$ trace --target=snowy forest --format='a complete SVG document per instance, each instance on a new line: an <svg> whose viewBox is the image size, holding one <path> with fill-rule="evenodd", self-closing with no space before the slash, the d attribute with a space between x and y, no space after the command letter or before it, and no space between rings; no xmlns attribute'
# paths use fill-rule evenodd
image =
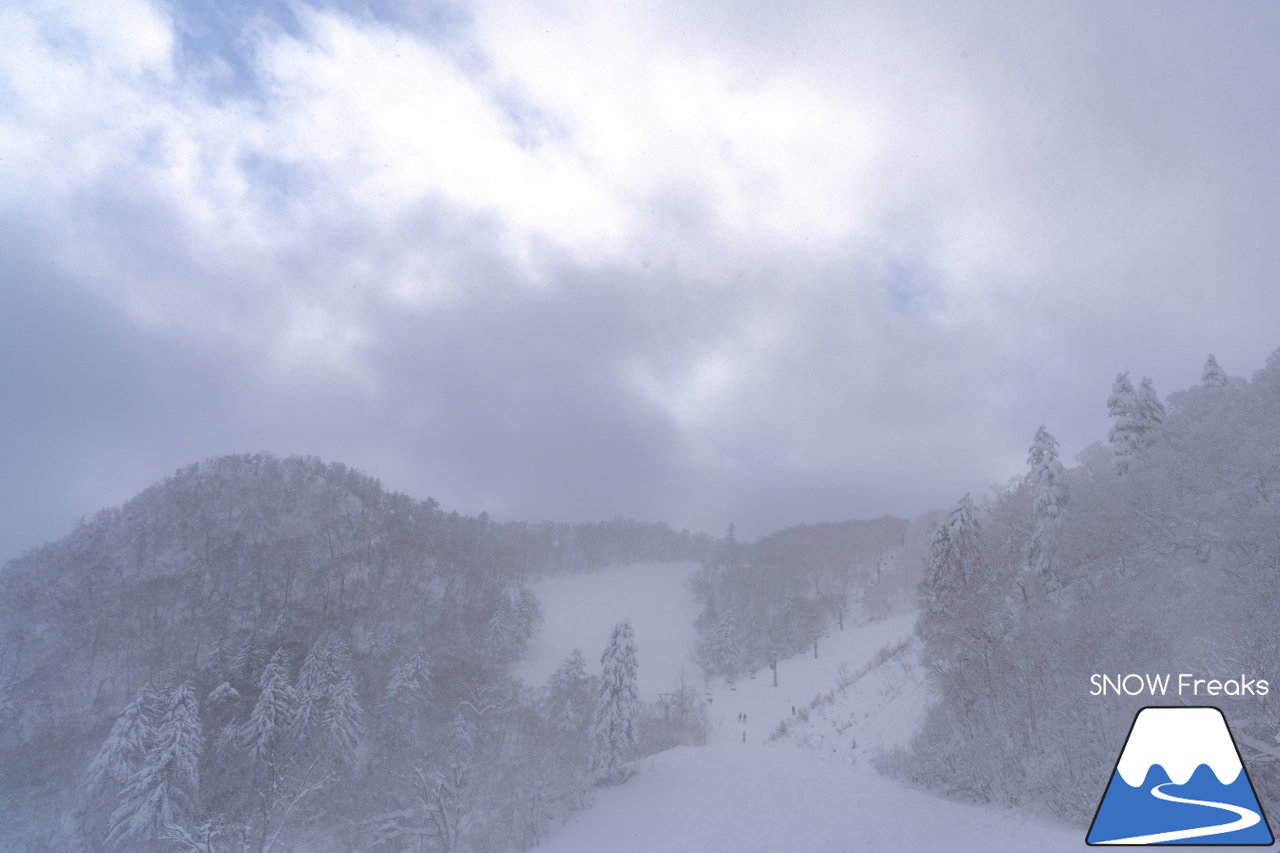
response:
<svg viewBox="0 0 1280 853"><path fill-rule="evenodd" d="M1120 373L1105 400L1112 424L1107 441L1088 446L1068 468L1049 429L1040 426L1029 445L1026 474L982 498L964 495L932 530L920 594L919 632L938 693L911 750L887 756L882 764L892 774L954 795L1006 804L1034 802L1072 821L1087 821L1097 804L1097 784L1116 760L1116 736L1150 696L1089 702L1086 685L1094 672L1193 672L1273 674L1280 640L1275 614L1280 607L1280 441L1280 350L1248 381L1229 376L1210 355L1199 384L1161 399L1151 381ZM1231 699L1231 725L1252 744L1274 744L1280 731L1275 697L1271 695ZM1254 783L1264 798L1280 795L1280 775L1270 754L1247 748Z"/></svg>
<svg viewBox="0 0 1280 853"><path fill-rule="evenodd" d="M882 571L889 556L903 545L911 525L904 520L885 516L877 520L805 525L786 529L749 543L739 543L732 525L713 558L705 563L695 581L695 591L702 607L697 623L700 632L699 661L704 671L731 679L812 646L816 655L821 636L833 622L842 628L852 602L861 602L874 587L873 612L885 616L894 601L911 604L910 573Z"/></svg>
<svg viewBox="0 0 1280 853"><path fill-rule="evenodd" d="M545 686L524 687L507 672L542 619L540 604L526 584L541 573L640 560L698 559L715 544L707 537L624 520L586 525L494 523L386 491L372 477L312 458L222 457L184 469L125 504L82 523L68 537L13 560L0 578L0 838L23 850L284 850L321 836L337 850L522 850L538 840L553 817L583 805L595 780L626 775L620 758L699 738L700 724L690 690L676 695L660 719L634 696L634 638L626 624L588 650L564 649L565 662ZM613 659L602 676L616 681L603 695L583 655Z"/></svg>
<svg viewBox="0 0 1280 853"><path fill-rule="evenodd" d="M1231 377L1210 356L1199 384L1162 398L1151 381L1120 373L1101 400L1112 418L1109 435L1066 463L1046 425L1029 437L1025 475L917 518L806 524L742 542L732 526L719 538L628 520L589 524L528 524L465 516L386 490L371 476L311 458L228 456L193 465L8 564L0 575L0 834L12 849L39 851L507 851L533 848L605 790L629 787L647 755L707 741L713 685L778 672L779 660L817 659L845 629L894 617L915 619L915 638L886 648L774 730L773 741L795 728L807 743L832 739L807 728L809 717L880 664L914 653L928 680L922 722L907 743L873 755L880 786L916 786L965 801L1046 810L1073 824L1088 820L1128 719L1146 697L1088 703L1086 685L1093 672L1273 672L1280 544L1280 357L1279 351L1249 380ZM591 648L563 649L563 661L545 683L527 684L512 672L545 622L536 582L612 566L642 573L644 561L694 564L688 589L697 605L695 667L657 701L637 690L638 651L646 642L625 618ZM1274 697L1235 699L1231 723L1249 743L1273 743L1279 733ZM1257 761L1252 778L1264 798L1280 794L1275 763Z"/></svg>

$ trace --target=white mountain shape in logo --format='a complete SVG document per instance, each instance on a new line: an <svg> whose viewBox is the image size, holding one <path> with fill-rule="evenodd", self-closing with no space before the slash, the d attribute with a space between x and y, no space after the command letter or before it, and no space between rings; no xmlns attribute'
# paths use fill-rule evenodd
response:
<svg viewBox="0 0 1280 853"><path fill-rule="evenodd" d="M1210 707L1171 707L1167 708L1146 708L1138 715L1117 766L1118 773L1130 787L1141 786L1153 764L1161 766L1175 785L1187 784L1200 764L1208 765L1221 784L1229 785L1236 780L1243 768L1224 718L1218 709Z"/></svg>

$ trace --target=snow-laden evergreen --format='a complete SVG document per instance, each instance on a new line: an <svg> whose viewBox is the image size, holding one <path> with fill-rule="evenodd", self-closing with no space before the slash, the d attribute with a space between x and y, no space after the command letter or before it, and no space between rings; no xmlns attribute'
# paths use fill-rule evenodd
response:
<svg viewBox="0 0 1280 853"><path fill-rule="evenodd" d="M978 544L982 529L977 517L976 507L970 495L966 493L955 505L944 520L935 526L930 543L921 590L922 622L926 627L937 624L939 616L962 603L968 603L975 585L984 570L982 556Z"/></svg>
<svg viewBox="0 0 1280 853"><path fill-rule="evenodd" d="M590 718L591 711L590 678L583 653L580 648L575 648L552 675L548 682L548 692L549 710L555 717L558 730L565 733L580 731L584 722Z"/></svg>
<svg viewBox="0 0 1280 853"><path fill-rule="evenodd" d="M732 679L738 677L742 664L742 651L740 639L739 617L736 608L727 606L722 609L714 629L705 634L700 645L698 656L704 672L710 675L722 676Z"/></svg>
<svg viewBox="0 0 1280 853"><path fill-rule="evenodd" d="M389 677L383 699L384 703L393 708L400 709L406 706L420 705L430 693L430 662L424 650L415 650L396 664Z"/></svg>
<svg viewBox="0 0 1280 853"><path fill-rule="evenodd" d="M1037 430L1029 450L1027 483L1032 492L1032 527L1028 550L1028 569L1036 583L1052 588L1053 584L1050 573L1058 536L1064 522L1069 496L1065 469L1058 457L1058 442L1042 424Z"/></svg>
<svg viewBox="0 0 1280 853"><path fill-rule="evenodd" d="M160 836L170 825L182 825L196 815L199 802L199 763L204 744L198 704L191 684L182 684L165 696L165 711L157 726L154 741L141 766L135 771L120 795L118 806L111 816L106 842L117 849L134 849Z"/></svg>
<svg viewBox="0 0 1280 853"><path fill-rule="evenodd" d="M588 767L604 779L615 779L623 775L625 765L637 749L636 719L638 710L637 670L638 666L635 640L630 620L622 620L614 629L601 659L602 670L597 701L590 729L590 749Z"/></svg>
<svg viewBox="0 0 1280 853"><path fill-rule="evenodd" d="M305 659L295 686L296 706L293 723L293 733L298 739L307 743L312 753L349 766L354 761L363 729L363 710L356 694L349 647L344 641L326 637L315 642Z"/></svg>
<svg viewBox="0 0 1280 853"><path fill-rule="evenodd" d="M326 704L321 721L324 738L333 758L342 765L349 766L354 763L363 730L363 712L357 696L349 656L341 655L337 659L332 681L329 687Z"/></svg>
<svg viewBox="0 0 1280 853"><path fill-rule="evenodd" d="M1226 373L1220 366L1214 354L1210 353L1205 361L1202 372L1201 382L1204 386L1214 388L1224 388L1229 386L1230 381Z"/></svg>
<svg viewBox="0 0 1280 853"><path fill-rule="evenodd" d="M112 784L118 787L127 783L142 764L155 738L155 729L160 711L159 700L151 685L147 684L140 688L134 698L123 710L86 771L85 780L89 786Z"/></svg>
<svg viewBox="0 0 1280 853"><path fill-rule="evenodd" d="M258 762L267 758L273 750L287 738L295 721L298 706L295 691L290 684L288 656L282 648L274 653L259 680L260 693L249 717L241 732L242 743L252 761Z"/></svg>
<svg viewBox="0 0 1280 853"><path fill-rule="evenodd" d="M1128 471L1132 464L1156 440L1156 432L1168 414L1150 378L1144 377L1141 381L1139 388L1135 390L1129 378L1128 371L1118 374L1107 402L1109 414L1114 420L1109 435L1116 473L1123 475Z"/></svg>
<svg viewBox="0 0 1280 853"><path fill-rule="evenodd" d="M1133 457L1140 447L1143 427L1139 412L1139 406L1136 393L1128 376L1128 371L1118 373L1113 385L1112 392L1107 401L1109 415L1115 419L1110 431L1109 436L1116 472L1122 475L1127 471Z"/></svg>
<svg viewBox="0 0 1280 853"><path fill-rule="evenodd" d="M240 698L239 692L228 681L223 681L209 693L205 702L215 705L226 703L233 703Z"/></svg>
<svg viewBox="0 0 1280 853"><path fill-rule="evenodd" d="M1159 395L1155 390L1153 380L1144 376L1137 391L1140 416L1144 429L1145 444L1150 445L1155 439L1153 432L1163 423L1167 416L1167 410Z"/></svg>
<svg viewBox="0 0 1280 853"><path fill-rule="evenodd" d="M293 688L296 699L296 708L292 723L297 732L304 736L312 730L323 714L334 665L332 641L326 638L315 641L305 657Z"/></svg>

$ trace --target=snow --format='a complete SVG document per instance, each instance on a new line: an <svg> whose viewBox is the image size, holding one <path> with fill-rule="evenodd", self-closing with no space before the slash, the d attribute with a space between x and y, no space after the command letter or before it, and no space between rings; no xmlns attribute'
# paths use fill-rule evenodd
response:
<svg viewBox="0 0 1280 853"><path fill-rule="evenodd" d="M792 716L791 708L802 711L818 696L836 687L842 670L853 678L881 649L896 646L911 637L916 616L909 614L841 631L833 625L827 636L819 639L819 657L814 659L811 650L778 663L778 688L772 686L772 671L767 667L729 687L722 679L715 679L710 686L712 701L709 711L715 727L713 741L740 742L744 730L749 744L762 741L783 721L793 728L805 729L805 724ZM842 745L857 737L864 749L894 746L905 742L911 735L925 704L923 679L905 684L885 685L882 671L854 683L843 698L855 700L857 719ZM809 731L806 743L814 746L817 735ZM736 723L738 713L746 713L746 724ZM891 690L891 695L871 696L884 690ZM873 706L881 713L866 717ZM811 713L811 719L818 719L822 713Z"/></svg>
<svg viewBox="0 0 1280 853"><path fill-rule="evenodd" d="M1153 764L1161 766L1175 785L1185 785L1199 765L1206 763L1224 786L1233 783L1241 771L1242 765L1221 711L1212 707L1153 707L1143 709L1136 719L1116 769L1130 787L1141 786Z"/></svg>
<svg viewBox="0 0 1280 853"><path fill-rule="evenodd" d="M677 748L645 760L639 773L626 784L601 791L592 807L574 816L537 849L541 853L667 853L673 851L736 853L882 851L1078 851L1083 848L1084 829L1034 820L1016 812L969 806L901 786L878 775L873 769L779 744L767 746L730 744Z"/></svg>
<svg viewBox="0 0 1280 853"><path fill-rule="evenodd" d="M598 790L593 806L568 818L537 850L541 853L637 853L679 851L738 853L849 851L1076 851L1082 848L1086 829L1025 812L960 803L905 786L878 773L870 760L879 750L906 743L918 724L929 697L912 636L914 613L840 630L834 624L819 642L819 659L808 652L779 662L777 689L767 667L731 686L718 678L707 685L713 732L707 747L679 747L639 761L637 774L625 784ZM687 587L675 582L693 569L648 567L632 576L628 567L592 575L550 579L539 589L555 639L542 646L523 668L541 684L573 645L602 644L614 620L629 614L637 624L642 685L646 666L662 667L659 685L682 666L702 678L690 661L694 613ZM768 742L769 735L785 720L788 734ZM589 627L574 621L595 620Z"/></svg>
<svg viewBox="0 0 1280 853"><path fill-rule="evenodd" d="M694 624L698 611L688 584L699 564L691 562L633 564L611 567L589 573L553 576L531 585L544 607L544 627L530 639L525 658L517 666L514 674L532 686L542 686L575 647L582 649L591 673L600 674L600 657L617 623L624 618L631 619L637 650L640 700L654 703L660 693L670 691L683 667L692 679L701 679L700 671L692 657L696 639Z"/></svg>

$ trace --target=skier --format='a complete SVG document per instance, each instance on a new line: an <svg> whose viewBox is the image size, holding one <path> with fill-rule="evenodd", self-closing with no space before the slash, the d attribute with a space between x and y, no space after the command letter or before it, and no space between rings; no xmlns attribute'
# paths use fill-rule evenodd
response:
<svg viewBox="0 0 1280 853"><path fill-rule="evenodd" d="M742 733L742 743L745 744L746 742L746 738L747 734L745 730Z"/></svg>

